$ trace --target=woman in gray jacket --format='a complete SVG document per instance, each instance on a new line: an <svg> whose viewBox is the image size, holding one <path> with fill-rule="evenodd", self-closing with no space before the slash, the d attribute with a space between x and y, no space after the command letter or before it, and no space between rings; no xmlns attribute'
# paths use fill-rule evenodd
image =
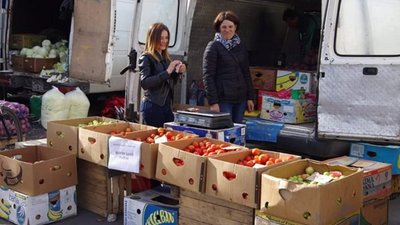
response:
<svg viewBox="0 0 400 225"><path fill-rule="evenodd" d="M247 51L236 32L239 27L239 19L232 11L223 11L218 14L214 21L214 28L216 33L213 41L209 42L205 50L203 58L203 80L205 85L206 95L211 111L220 112L227 112L231 114L234 123L243 123L244 110L254 111L254 92L250 76Z"/></svg>

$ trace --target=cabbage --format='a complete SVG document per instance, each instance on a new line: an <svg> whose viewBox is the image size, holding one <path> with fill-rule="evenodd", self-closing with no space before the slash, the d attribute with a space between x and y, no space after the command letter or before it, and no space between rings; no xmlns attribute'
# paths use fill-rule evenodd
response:
<svg viewBox="0 0 400 225"><path fill-rule="evenodd" d="M38 50L42 47L38 46L35 46L32 48L34 53L38 53Z"/></svg>
<svg viewBox="0 0 400 225"><path fill-rule="evenodd" d="M44 46L42 47L49 46L51 45L51 41L46 39L47 40L43 40L42 42L42 46Z"/></svg>
<svg viewBox="0 0 400 225"><path fill-rule="evenodd" d="M20 50L20 55L26 55L28 48L22 48L21 52Z"/></svg>
<svg viewBox="0 0 400 225"><path fill-rule="evenodd" d="M43 56L41 57L43 58L47 57L48 53L48 50L44 47L42 47L37 50L37 55Z"/></svg>
<svg viewBox="0 0 400 225"><path fill-rule="evenodd" d="M32 57L32 56L34 53L32 49L27 49L26 52L26 56L28 57Z"/></svg>

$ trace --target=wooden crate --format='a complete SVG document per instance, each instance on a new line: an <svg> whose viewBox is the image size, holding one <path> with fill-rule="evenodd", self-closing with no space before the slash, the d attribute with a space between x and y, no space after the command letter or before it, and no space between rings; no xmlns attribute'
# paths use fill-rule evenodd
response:
<svg viewBox="0 0 400 225"><path fill-rule="evenodd" d="M131 178L129 174L119 171L115 171L81 159L77 159L78 176L77 197L78 206L85 209L102 216L106 217L110 214L117 214L123 212L123 199L125 195L129 195L131 192Z"/></svg>
<svg viewBox="0 0 400 225"><path fill-rule="evenodd" d="M223 200L214 198L206 195L185 190L180 189L180 198L179 221L180 225L253 225L254 223L254 209L249 207L244 206Z"/></svg>

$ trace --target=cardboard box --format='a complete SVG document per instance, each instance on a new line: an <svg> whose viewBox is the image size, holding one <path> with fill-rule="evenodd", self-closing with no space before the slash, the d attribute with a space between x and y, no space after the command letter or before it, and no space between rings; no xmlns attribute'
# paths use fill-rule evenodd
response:
<svg viewBox="0 0 400 225"><path fill-rule="evenodd" d="M271 142L276 143L279 135L280 135L280 132L284 126L284 124L265 120L257 118L256 119L250 118L252 119L248 118L246 120L246 140L248 141L252 140L256 141L260 141Z"/></svg>
<svg viewBox="0 0 400 225"><path fill-rule="evenodd" d="M254 89L262 89L266 90L275 91L275 85L277 73L276 69L267 68L263 67L250 67L250 73Z"/></svg>
<svg viewBox="0 0 400 225"><path fill-rule="evenodd" d="M234 127L231 128L221 129L216 130L196 127L187 126L183 126L173 122L167 122L169 123L164 123L164 127L168 129L170 129L187 133L192 133L197 135L200 137L214 138L215 139L239 145L245 145L245 140L246 126L243 124L234 124Z"/></svg>
<svg viewBox="0 0 400 225"><path fill-rule="evenodd" d="M383 146L385 145L376 145L365 143L352 143L350 149L350 156L367 159L370 160L377 161L385 163L392 164L392 175L400 174L400 146L389 145Z"/></svg>
<svg viewBox="0 0 400 225"><path fill-rule="evenodd" d="M58 149L76 154L78 154L78 145L79 127L87 125L96 121L97 126L104 126L101 124L108 123L118 123L123 121L105 117L101 117L93 116L95 117L90 117L73 119L65 120L49 121L47 124L47 145L52 148L56 148Z"/></svg>
<svg viewBox="0 0 400 225"><path fill-rule="evenodd" d="M47 37L43 35L29 34L11 34L10 37L9 45L11 49L18 49L27 48L31 48L35 46L42 46L42 41Z"/></svg>
<svg viewBox="0 0 400 225"><path fill-rule="evenodd" d="M12 65L12 69L16 71L22 71L24 70L24 66L25 56L19 55L12 55L11 58Z"/></svg>
<svg viewBox="0 0 400 225"><path fill-rule="evenodd" d="M205 139L214 144L218 144L227 143L218 140L206 138L192 138L194 139L176 141L174 142L162 143L159 145L156 170L156 179L167 182L167 183L181 187L194 192L204 192L207 163L207 157L194 154L183 150L184 149L195 141L201 141ZM173 162L177 159L183 161L182 165L177 165ZM238 150L242 148L241 146L233 145L231 146L237 146Z"/></svg>
<svg viewBox="0 0 400 225"><path fill-rule="evenodd" d="M155 178L156 170L157 160L159 145L158 143L152 144L148 144L150 143L143 142L141 146L140 165L140 171L137 175L148 178L153 179ZM149 130L135 132L126 135L125 139L135 140L139 139L144 140L152 134L156 134L157 130L158 129L151 129ZM178 134L182 134L184 137L189 135L193 137L197 137L195 135L174 131L173 132L174 137Z"/></svg>
<svg viewBox="0 0 400 225"><path fill-rule="evenodd" d="M260 118L268 120L286 123L290 123L294 124L312 122L316 120L317 110L317 104L315 99L309 99L311 98L303 99L288 99L280 98L268 95L264 95L262 98L262 107L261 111Z"/></svg>
<svg viewBox="0 0 400 225"><path fill-rule="evenodd" d="M300 89L304 89L306 93L312 91L312 82L314 81L313 74L309 72L296 71L278 70L277 73L276 83L276 87L275 90L278 91L285 90Z"/></svg>
<svg viewBox="0 0 400 225"><path fill-rule="evenodd" d="M361 168L363 171L363 192L364 196L363 200L364 204L370 201L374 201L377 199L381 199L389 197L392 192L391 189L391 181L392 177L391 172L391 164L384 163L368 160L353 157L343 156L338 158L330 159L323 162L332 165L340 165L358 168Z"/></svg>
<svg viewBox="0 0 400 225"><path fill-rule="evenodd" d="M392 175L392 193L396 193L400 192L400 175Z"/></svg>
<svg viewBox="0 0 400 225"><path fill-rule="evenodd" d="M158 192L154 190L147 190L149 191L140 192L124 198L124 225L149 224L167 224L172 225L174 224L179 225L178 220L179 200L172 197L170 194Z"/></svg>
<svg viewBox="0 0 400 225"><path fill-rule="evenodd" d="M114 132L119 134L119 131L123 131L129 126L134 132L124 134L126 135L123 138L134 140L139 137L144 141L151 133L155 133L158 131L153 127L140 124L128 123L119 123L105 126L91 127L79 128L79 150L78 157L85 160L92 162L105 167L108 167L109 138L112 136L116 136L120 137L122 136L113 134ZM144 143L143 142L141 150L141 162L149 157L153 160L157 150L157 145L154 145L154 147L150 147L150 144ZM141 174L141 176L151 176L148 174ZM155 161L153 164L155 165Z"/></svg>
<svg viewBox="0 0 400 225"><path fill-rule="evenodd" d="M298 223L282 218L276 217L263 213L259 210L256 210L255 216L255 220L254 225L305 225L303 224ZM361 212L357 211L346 217L337 219L337 222L332 223L331 225L359 225L360 217L360 213Z"/></svg>
<svg viewBox="0 0 400 225"><path fill-rule="evenodd" d="M205 193L210 196L258 209L260 205L260 197L261 173L266 170L286 163L290 161L301 159L301 156L294 155L271 151L261 150L261 154L265 154L276 159L280 159L284 162L267 166L262 164L252 167L237 164L237 162L252 154L250 150L243 150L245 151L240 151L230 154L223 154L219 155L214 158L209 158L207 164L206 186ZM225 173L234 174L235 178L229 177Z"/></svg>
<svg viewBox="0 0 400 225"><path fill-rule="evenodd" d="M65 188L36 196L31 196L17 192L13 190L2 187L0 190L1 201L0 206L0 217L20 225L35 225L52 223L72 216L77 215L76 194L76 187L74 186Z"/></svg>
<svg viewBox="0 0 400 225"><path fill-rule="evenodd" d="M379 199L372 202L363 206L361 209L360 225L387 225L388 223L388 219L389 209L388 211L389 203L389 198L384 198L386 199Z"/></svg>
<svg viewBox="0 0 400 225"><path fill-rule="evenodd" d="M2 162L2 167L3 171L0 175L0 185L9 187L16 191L32 196L43 194L78 184L77 183L77 174L76 159L75 155L70 153L59 150L41 146L33 146L29 147L4 151L0 152L0 159Z"/></svg>
<svg viewBox="0 0 400 225"><path fill-rule="evenodd" d="M55 63L59 62L59 58L33 58L25 57L24 60L23 69L28 72L37 73L41 72L42 69L52 69L54 64L57 64Z"/></svg>
<svg viewBox="0 0 400 225"><path fill-rule="evenodd" d="M318 225L323 224L334 224L340 218L344 218L354 212L359 211L362 205L363 196L362 181L363 175L361 169L356 169L342 166L330 165L305 159L296 161L272 168L266 171L262 174L261 189L261 211L265 213L273 216L302 224ZM316 184L299 184L287 180L292 176L303 174L305 170L308 166L312 166L316 172L322 173L329 171L340 171L344 177L322 185Z"/></svg>

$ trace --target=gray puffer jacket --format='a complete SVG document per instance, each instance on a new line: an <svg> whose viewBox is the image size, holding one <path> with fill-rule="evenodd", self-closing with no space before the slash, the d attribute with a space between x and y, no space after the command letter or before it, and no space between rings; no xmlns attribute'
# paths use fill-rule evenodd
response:
<svg viewBox="0 0 400 225"><path fill-rule="evenodd" d="M208 43L203 56L203 81L204 81L207 99L210 105L222 102L229 103L239 103L248 100L254 100L254 93L249 70L248 56L247 51L243 44L238 45L229 51L219 42L215 41L212 41Z"/></svg>

